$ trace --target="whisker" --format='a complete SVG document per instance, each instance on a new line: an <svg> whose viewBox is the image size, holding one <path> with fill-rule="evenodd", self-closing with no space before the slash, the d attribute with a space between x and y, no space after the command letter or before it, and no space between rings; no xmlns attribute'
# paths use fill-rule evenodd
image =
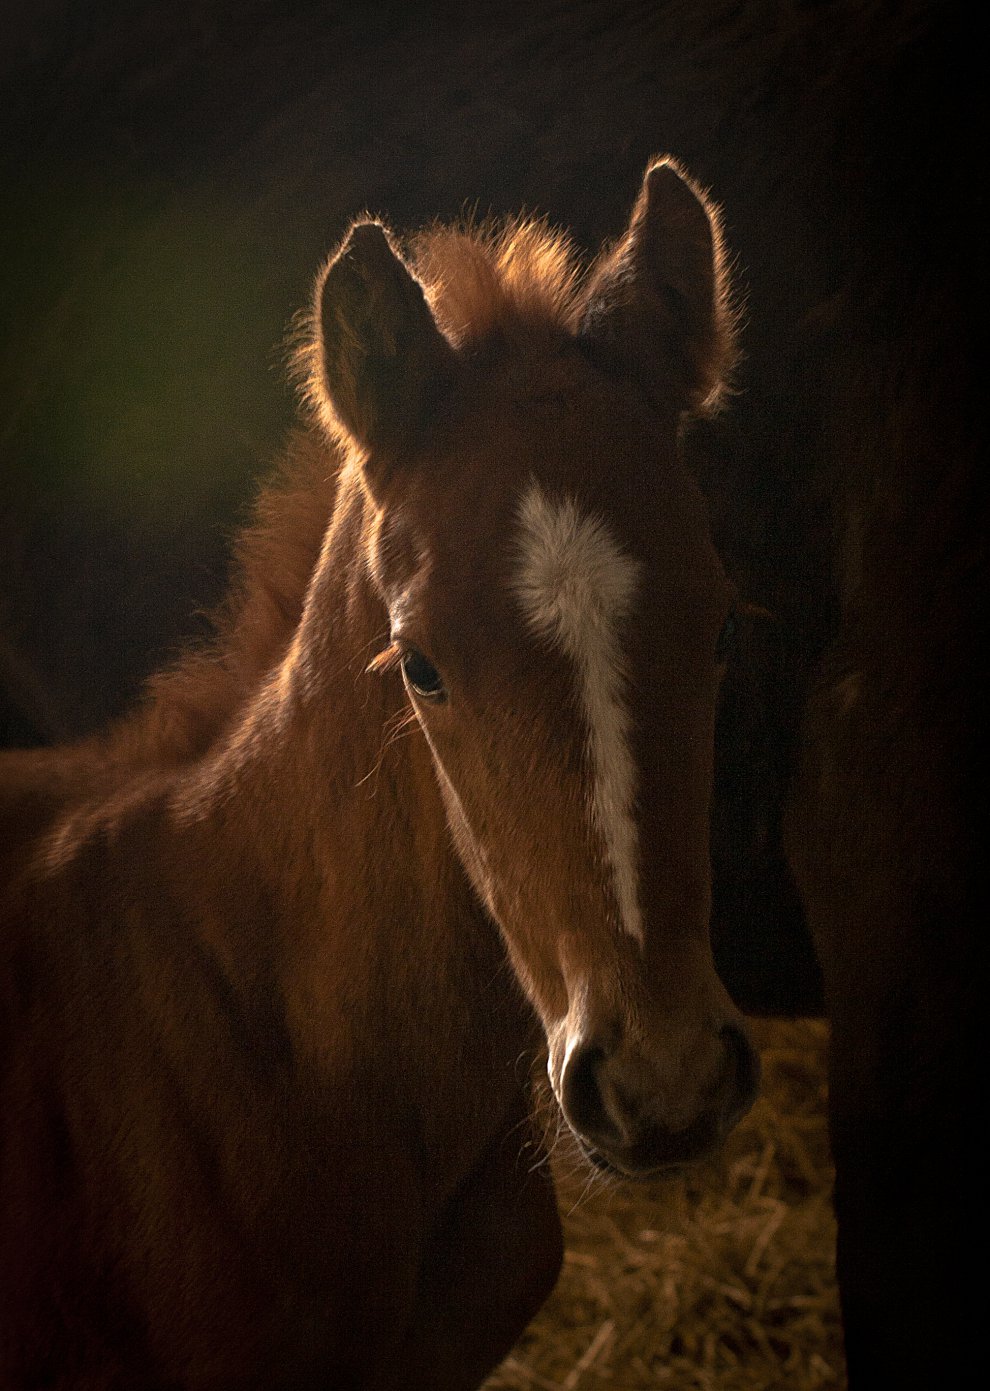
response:
<svg viewBox="0 0 990 1391"><path fill-rule="evenodd" d="M369 794L369 799L377 795L378 783L378 775L381 770L385 756L390 749L403 738L409 735L417 724L415 713L412 709L401 709L385 721L382 732L382 741L376 761L366 774L355 783L355 788L360 787L374 777L374 786Z"/></svg>

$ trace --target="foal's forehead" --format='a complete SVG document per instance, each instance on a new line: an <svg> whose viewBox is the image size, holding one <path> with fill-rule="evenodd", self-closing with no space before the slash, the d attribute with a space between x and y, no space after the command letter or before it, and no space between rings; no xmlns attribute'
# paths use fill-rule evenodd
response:
<svg viewBox="0 0 990 1391"><path fill-rule="evenodd" d="M677 459L675 425L665 425L634 391L615 386L586 366L565 360L545 370L514 373L492 383L477 414L466 412L443 443L441 498L421 495L418 511L440 550L463 556L466 565L483 565L538 530L537 511L548 540L554 529L550 519L555 515L563 532L570 525L589 537L591 532L579 524L582 518L649 563L652 551L662 557L685 544L704 543L708 526L699 492ZM545 501L541 510L533 508L537 495Z"/></svg>
<svg viewBox="0 0 990 1391"><path fill-rule="evenodd" d="M478 382L465 408L446 423L411 473L413 496L406 495L414 533L404 553L417 559L408 595L438 635L462 630L466 622L501 636L533 630L532 594L542 586L545 595L562 586L571 597L596 594L614 619L639 607L644 593L664 594L672 584L709 587L715 575L704 503L677 457L674 423L665 426L635 391L619 388L581 361L564 356L546 364L515 364Z"/></svg>
<svg viewBox="0 0 990 1391"><path fill-rule="evenodd" d="M575 354L532 364L512 364L485 380L440 443L445 495L442 508L431 515L439 528L450 518L457 527L476 532L475 544L495 543L497 531L511 524L533 479L551 496L568 496L623 528L622 513L638 516L653 500L645 495L669 468L674 452L674 429L666 430L638 396L602 378Z"/></svg>

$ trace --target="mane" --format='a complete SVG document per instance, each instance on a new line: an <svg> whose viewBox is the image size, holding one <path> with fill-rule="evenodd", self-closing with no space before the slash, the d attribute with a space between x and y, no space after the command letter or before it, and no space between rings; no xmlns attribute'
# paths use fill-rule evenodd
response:
<svg viewBox="0 0 990 1391"><path fill-rule="evenodd" d="M232 726L243 706L285 652L300 621L305 596L334 507L338 475L347 451L336 429L326 430L312 386L317 333L311 310L298 318L290 344L290 371L297 384L310 427L295 431L272 478L259 492L250 521L235 541L233 576L225 601L212 616L213 637L149 680L142 704L100 743L101 754L116 764L168 768L199 758ZM440 327L455 345L465 351L502 347L519 352L570 333L576 318L581 271L568 239L539 220L518 218L478 225L433 226L413 236L406 249L407 260L422 284Z"/></svg>
<svg viewBox="0 0 990 1391"><path fill-rule="evenodd" d="M410 260L415 273L422 282L435 317L443 331L459 347L477 348L493 341L523 348L532 339L561 336L574 330L582 272L568 237L539 219L515 218L504 221L454 227L435 226L418 234L410 244Z"/></svg>

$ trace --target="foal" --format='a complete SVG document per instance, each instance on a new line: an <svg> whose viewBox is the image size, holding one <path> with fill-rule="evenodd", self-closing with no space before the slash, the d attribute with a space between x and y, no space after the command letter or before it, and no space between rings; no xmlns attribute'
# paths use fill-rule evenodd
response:
<svg viewBox="0 0 990 1391"><path fill-rule="evenodd" d="M733 601L709 538L704 503L677 456L681 420L715 402L733 351L719 236L712 208L669 160L649 168L626 235L580 280L564 244L538 226L514 223L493 237L434 229L402 256L381 225L357 223L318 281L311 335L300 357L313 413L241 545L242 584L217 645L157 681L149 706L106 740L66 751L8 756L0 811L4 832L0 1374L6 1387L472 1388L503 1356L553 1285L560 1258L559 1226L546 1172L526 1157L527 1095L520 1059L544 1031L553 1091L582 1148L596 1165L635 1176L709 1152L752 1101L757 1065L710 957L708 827L720 637Z"/></svg>

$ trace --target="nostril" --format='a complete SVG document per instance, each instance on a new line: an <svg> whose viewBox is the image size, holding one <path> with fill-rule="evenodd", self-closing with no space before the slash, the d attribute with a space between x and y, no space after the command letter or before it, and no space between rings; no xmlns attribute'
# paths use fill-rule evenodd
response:
<svg viewBox="0 0 990 1391"><path fill-rule="evenodd" d="M600 1071L606 1055L604 1049L595 1044L573 1049L565 1067L562 1100L565 1113L572 1127L582 1133L603 1138L607 1137L618 1138L618 1132L607 1110L600 1083Z"/></svg>
<svg viewBox="0 0 990 1391"><path fill-rule="evenodd" d="M756 1096L759 1084L761 1069L758 1055L743 1030L733 1025L727 1025L719 1032L727 1053L729 1089L734 1106L739 1108L739 1115L751 1105Z"/></svg>

